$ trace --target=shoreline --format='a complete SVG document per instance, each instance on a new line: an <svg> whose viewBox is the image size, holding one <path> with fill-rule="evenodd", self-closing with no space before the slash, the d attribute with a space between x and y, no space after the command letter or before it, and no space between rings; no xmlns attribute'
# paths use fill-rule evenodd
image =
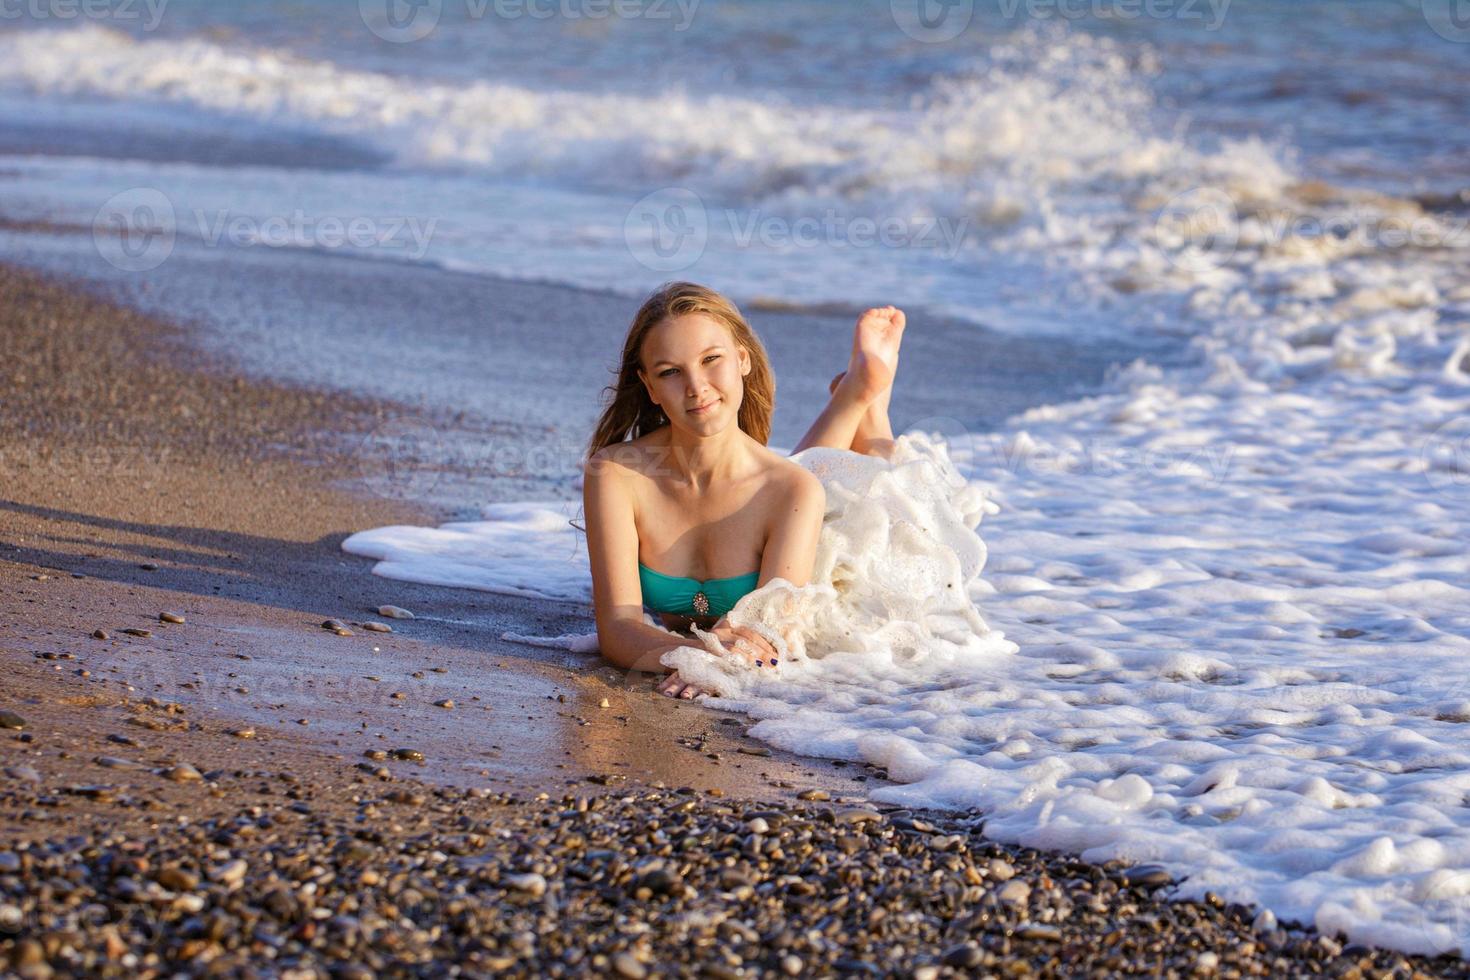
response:
<svg viewBox="0 0 1470 980"><path fill-rule="evenodd" d="M0 313L16 348L5 365L0 450L10 474L0 515L4 693L9 751L0 815L15 845L0 853L0 952L25 977L78 969L149 975L184 969L241 970L249 957L314 968L355 962L361 971L442 972L431 956L519 975L613 970L628 977L723 961L727 970L938 976L1007 965L1021 975L1154 969L1258 975L1312 967L1467 975L1463 960L1426 960L1253 925L1254 910L1168 900L1159 875L998 846L977 835L973 815L915 814L863 805L863 787L882 773L771 752L744 740L739 719L650 694L651 679L630 678L587 657L493 640L503 628L566 633L584 612L556 604L381 580L337 550L346 532L433 517L404 501L355 496L334 485L352 467L351 448L322 429L358 435L402 407L383 400L233 376L228 361L199 353L184 328L102 300L81 286L0 263ZM92 876L79 899L107 910L77 930L45 882L76 849L70 835L84 837ZM358 627L386 602L422 613L382 635ZM452 920L464 925L425 942L423 930ZM353 637L323 631L325 618L347 621ZM364 756L402 748L425 762ZM630 934L608 921L653 919ZM143 920L157 930L151 943L130 930ZM329 868L306 893L310 867ZM648 830L652 816L675 834Z"/></svg>

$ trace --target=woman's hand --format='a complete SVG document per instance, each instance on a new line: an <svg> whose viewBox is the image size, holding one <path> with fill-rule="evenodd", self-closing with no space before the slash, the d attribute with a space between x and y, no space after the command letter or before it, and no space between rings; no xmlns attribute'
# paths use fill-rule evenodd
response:
<svg viewBox="0 0 1470 980"><path fill-rule="evenodd" d="M735 654L743 657L754 666L761 668L775 668L779 661L779 654L774 645L752 628L732 626L722 618L710 632L717 637L725 648Z"/></svg>
<svg viewBox="0 0 1470 980"><path fill-rule="evenodd" d="M660 693L672 698L691 699L701 694L713 694L693 684L685 682L678 672L674 671L658 684L656 689Z"/></svg>

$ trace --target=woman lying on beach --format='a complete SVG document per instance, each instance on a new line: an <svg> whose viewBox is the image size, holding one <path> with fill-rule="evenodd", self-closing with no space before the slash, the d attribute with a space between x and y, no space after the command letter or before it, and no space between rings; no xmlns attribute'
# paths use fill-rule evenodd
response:
<svg viewBox="0 0 1470 980"><path fill-rule="evenodd" d="M731 625L725 615L741 597L780 577L798 588L811 579L825 508L824 485L809 469L768 448L775 380L764 347L733 303L705 286L675 281L649 296L636 315L624 343L617 381L589 445L583 488L597 633L603 657L622 667L658 671L663 654L690 645L691 626L707 631L758 668L774 670L780 660L776 647L754 630ZM832 380L829 401L794 450L823 446L882 458L894 446L888 408L905 319L904 312L890 306L866 310L858 320L847 369ZM691 698L705 691L672 672L657 689L670 697ZM670 633L644 621L644 605L657 612Z"/></svg>

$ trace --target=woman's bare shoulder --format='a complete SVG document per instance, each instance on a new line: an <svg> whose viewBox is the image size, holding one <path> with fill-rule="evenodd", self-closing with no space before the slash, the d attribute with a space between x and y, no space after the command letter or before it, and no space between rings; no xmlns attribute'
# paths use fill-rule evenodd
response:
<svg viewBox="0 0 1470 980"><path fill-rule="evenodd" d="M595 473L620 478L636 476L651 476L656 463L662 458L667 448L666 434L659 430L634 439L606 446L592 455L587 462L588 475Z"/></svg>

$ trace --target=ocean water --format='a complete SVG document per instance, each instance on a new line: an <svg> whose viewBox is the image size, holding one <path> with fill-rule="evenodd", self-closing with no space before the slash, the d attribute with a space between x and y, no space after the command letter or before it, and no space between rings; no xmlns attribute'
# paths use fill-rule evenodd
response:
<svg viewBox="0 0 1470 980"><path fill-rule="evenodd" d="M94 226L99 253L142 270L166 248L298 248L607 288L633 297L669 277L705 279L745 300L854 303L854 292L1031 336L1167 342L1179 357L1122 365L1095 397L1026 411L991 432L943 431L960 489L995 505L978 529L989 561L964 583L987 632L984 657L913 658L899 644L822 657L776 682L729 677L721 703L759 717L754 735L795 751L881 763L898 783L875 794L902 803L985 808L990 835L1035 846L1166 865L1191 897L1209 890L1351 938L1423 953L1470 948L1470 111L1470 29L1445 2L1029 3L650 3L600 18L595 4L395 6L298 3L172 3L160 19L0 21L0 126L49 149L0 157L6 213ZM488 507L479 522L368 531L347 543L394 577L587 602L587 568L566 502L534 500ZM918 555L947 553L911 520L903 532ZM586 638L540 638L588 649Z"/></svg>

